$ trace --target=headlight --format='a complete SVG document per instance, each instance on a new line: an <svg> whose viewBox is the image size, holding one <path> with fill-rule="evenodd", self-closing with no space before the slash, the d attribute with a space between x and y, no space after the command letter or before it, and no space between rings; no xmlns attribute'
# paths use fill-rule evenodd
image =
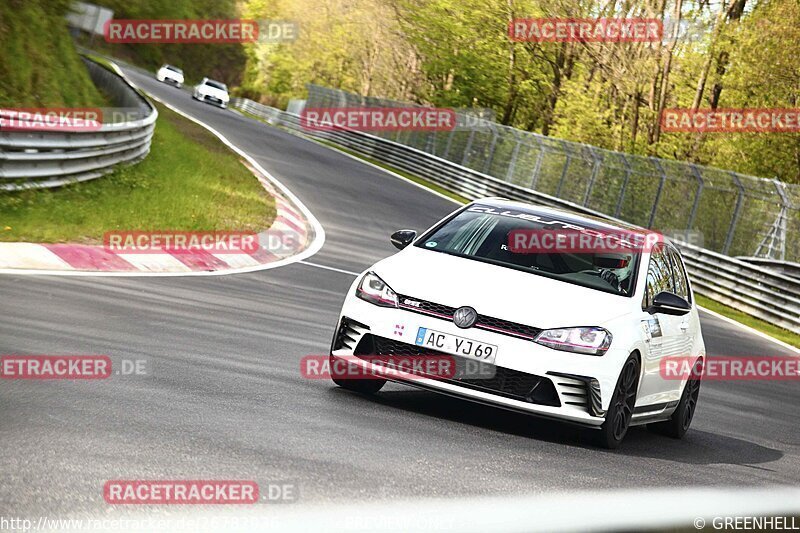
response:
<svg viewBox="0 0 800 533"><path fill-rule="evenodd" d="M575 328L549 329L541 332L534 340L538 343L553 349L578 353L593 355L604 355L610 347L612 340L612 336L607 330L597 327L579 327Z"/></svg>
<svg viewBox="0 0 800 533"><path fill-rule="evenodd" d="M362 279L356 290L356 296L361 299L376 305L386 307L397 307L398 301L396 293L379 277L372 272L368 272Z"/></svg>

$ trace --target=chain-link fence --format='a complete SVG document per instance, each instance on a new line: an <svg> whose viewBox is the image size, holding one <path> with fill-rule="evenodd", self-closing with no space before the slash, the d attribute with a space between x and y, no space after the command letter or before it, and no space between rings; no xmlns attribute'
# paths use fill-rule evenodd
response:
<svg viewBox="0 0 800 533"><path fill-rule="evenodd" d="M730 171L670 160L626 154L544 136L500 125L480 119L476 127L433 132L417 131L375 132L378 136L407 145L514 184L563 199L639 225L669 233L686 230L701 232L703 247L732 256L757 256L800 263L800 186L740 174ZM409 107L407 103L367 97L310 84L307 107ZM476 118L461 116L459 123L476 123Z"/></svg>

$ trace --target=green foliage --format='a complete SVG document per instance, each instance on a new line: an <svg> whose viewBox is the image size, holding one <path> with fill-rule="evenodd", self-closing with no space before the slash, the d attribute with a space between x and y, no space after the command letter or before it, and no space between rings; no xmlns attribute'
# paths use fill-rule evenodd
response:
<svg viewBox="0 0 800 533"><path fill-rule="evenodd" d="M184 70L187 83L195 83L207 76L224 82L230 85L238 85L241 81L246 59L245 52L241 44L108 44L98 37L93 40L92 45L112 55L123 58L150 70L155 70L165 63L174 64ZM107 7L114 11L114 17L119 19L240 19L236 0L135 0L93 0L93 3Z"/></svg>
<svg viewBox="0 0 800 533"><path fill-rule="evenodd" d="M735 59L724 79L726 89L724 107L800 108L800 64L797 56L800 51L800 2L771 0L760 4L730 36L730 46L734 47ZM723 168L733 168L754 175L768 177L778 176L785 180L800 184L800 135L791 133L749 133L717 136L710 140L707 149L707 157Z"/></svg>
<svg viewBox="0 0 800 533"><path fill-rule="evenodd" d="M106 101L94 86L83 63L76 52L69 37L65 16L71 3L67 0L3 0L0 4L0 106L27 107L72 107L105 105Z"/></svg>
<svg viewBox="0 0 800 533"><path fill-rule="evenodd" d="M362 94L443 106L491 108L501 123L558 137L643 155L680 159L800 183L800 138L797 134L663 133L657 125L662 107L692 107L699 85L703 87L699 107L798 107L800 72L796 59L800 37L800 4L794 0L727 0L723 3L683 0L679 17L693 30L688 34L682 32L676 42L630 43L512 43L507 36L508 23L515 18L552 17L657 17L665 21L676 19L676 0L640 0L624 3L591 0L459 0L244 0L244 14L254 17L298 20L301 25L301 38L292 44L248 46L244 94L282 107L289 98L303 98L306 83L315 83Z"/></svg>
<svg viewBox="0 0 800 533"><path fill-rule="evenodd" d="M214 45L111 45L95 37L93 45L153 70L165 62L185 69L188 84L206 75L220 79L234 87L234 92L283 108L290 98L304 98L308 82L361 94L440 106L490 108L502 124L615 150L688 161L800 183L800 135L769 133L663 133L658 125L662 108L691 108L697 99L701 108L800 107L800 69L796 58L800 41L800 4L795 0L726 0L720 3L697 0L636 0L624 3L595 0L229 0L97 0L115 11L115 17L140 19L231 18L296 21L301 27L298 41L280 44ZM68 105L101 103L102 97L91 85L69 43L63 19L69 0L8 0L0 6L0 103ZM676 40L650 43L514 43L507 36L508 23L518 17L598 17L680 17L683 23L702 30Z"/></svg>

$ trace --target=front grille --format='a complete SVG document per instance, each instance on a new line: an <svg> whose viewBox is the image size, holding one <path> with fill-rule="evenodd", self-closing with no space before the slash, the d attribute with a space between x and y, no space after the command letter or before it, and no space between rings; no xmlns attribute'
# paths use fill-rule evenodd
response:
<svg viewBox="0 0 800 533"><path fill-rule="evenodd" d="M398 295L398 299L400 306L406 309L424 314L428 314L443 317L451 320L457 308L443 305L432 302L417 299L405 296Z"/></svg>
<svg viewBox="0 0 800 533"><path fill-rule="evenodd" d="M487 373L494 377L439 379L442 381L467 388L478 390L525 402L556 407L561 406L558 395L552 382L548 378L484 363L485 367L490 367L494 371ZM443 356L454 357L456 364L456 376L462 375L459 367L466 364L467 359L418 346L366 333L362 338L353 354L368 359L371 355L390 356Z"/></svg>
<svg viewBox="0 0 800 533"><path fill-rule="evenodd" d="M476 327L514 336L532 340L542 331L542 329L501 319L480 315L475 327Z"/></svg>
<svg viewBox="0 0 800 533"><path fill-rule="evenodd" d="M479 314L476 322L473 327L529 340L533 340L542 330L542 329L506 320ZM415 312L451 321L457 308L431 302L407 296L398 295L399 306L404 309Z"/></svg>

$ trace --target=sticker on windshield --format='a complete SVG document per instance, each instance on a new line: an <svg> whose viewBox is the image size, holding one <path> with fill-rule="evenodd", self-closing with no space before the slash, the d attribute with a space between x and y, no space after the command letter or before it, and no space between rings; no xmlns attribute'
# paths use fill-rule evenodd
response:
<svg viewBox="0 0 800 533"><path fill-rule="evenodd" d="M425 245L426 247L433 248L437 246L438 244L438 242L434 241L428 241Z"/></svg>

